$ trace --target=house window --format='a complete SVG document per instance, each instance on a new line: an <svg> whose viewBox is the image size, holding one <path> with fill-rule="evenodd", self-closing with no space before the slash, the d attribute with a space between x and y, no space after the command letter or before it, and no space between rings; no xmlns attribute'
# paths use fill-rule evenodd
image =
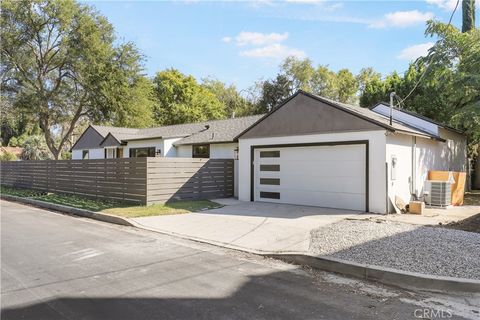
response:
<svg viewBox="0 0 480 320"><path fill-rule="evenodd" d="M210 145L208 144L204 144L206 145L194 145L192 149L192 157L195 158L209 158L210 156Z"/></svg>
<svg viewBox="0 0 480 320"><path fill-rule="evenodd" d="M89 150L82 150L82 159L89 159Z"/></svg>
<svg viewBox="0 0 480 320"><path fill-rule="evenodd" d="M130 148L129 151L129 156L130 158L141 157L155 157L155 147L145 147L141 148Z"/></svg>

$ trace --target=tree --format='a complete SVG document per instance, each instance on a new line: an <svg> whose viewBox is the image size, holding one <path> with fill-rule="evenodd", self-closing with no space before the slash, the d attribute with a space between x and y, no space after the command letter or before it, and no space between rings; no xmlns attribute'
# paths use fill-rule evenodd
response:
<svg viewBox="0 0 480 320"><path fill-rule="evenodd" d="M337 93L334 99L339 101L343 103L356 103L357 98L356 94L358 90L358 83L354 75L347 69L340 69L336 75L336 91Z"/></svg>
<svg viewBox="0 0 480 320"><path fill-rule="evenodd" d="M38 135L32 135L28 136L23 145L23 151L21 157L24 160L46 160L51 158L51 154L49 152L47 145L46 145L44 136Z"/></svg>
<svg viewBox="0 0 480 320"><path fill-rule="evenodd" d="M342 69L337 72L331 71L328 66L320 65L315 69L310 59L300 59L293 57L287 57L281 65L281 70L280 74L290 82L292 92L300 89L325 97L345 103L357 103L358 83L356 78L348 69Z"/></svg>
<svg viewBox="0 0 480 320"><path fill-rule="evenodd" d="M299 90L312 91L312 85L311 81L315 74L315 70L312 65L312 61L307 58L303 59L299 59L292 56L285 59L281 66L282 73L288 78L292 85L293 91Z"/></svg>
<svg viewBox="0 0 480 320"><path fill-rule="evenodd" d="M202 79L202 86L214 94L217 99L223 104L227 117L240 116L248 115L251 111L252 105L248 100L241 96L237 89L233 84L228 86L219 80L214 78L208 78Z"/></svg>
<svg viewBox="0 0 480 320"><path fill-rule="evenodd" d="M168 125L202 121L226 118L226 113L224 106L214 94L206 88L198 84L196 80L191 76L187 76L175 69L168 69L157 74L154 79L154 89L156 100L156 105L154 111L154 117L157 123L163 125Z"/></svg>
<svg viewBox="0 0 480 320"><path fill-rule="evenodd" d="M336 77L336 73L328 69L328 67L323 65L319 65L315 71L311 80L311 92L318 95L329 98L333 99L337 96L336 81L337 81Z"/></svg>
<svg viewBox="0 0 480 320"><path fill-rule="evenodd" d="M275 79L271 80L264 81L261 85L261 96L256 108L255 113L257 114L266 113L272 110L276 107L283 101L293 94L294 90L292 81L286 76L282 74L278 74Z"/></svg>
<svg viewBox="0 0 480 320"><path fill-rule="evenodd" d="M471 30L475 29L475 0L462 0L462 32L467 32Z"/></svg>
<svg viewBox="0 0 480 320"><path fill-rule="evenodd" d="M370 106L373 102L386 101L390 92L394 90L403 101L401 107L418 113L465 131L468 138L471 156L480 140L480 30L474 29L464 33L451 25L433 21L427 23L426 35L439 38L426 57L422 57L411 63L408 69L403 76L393 73L384 80L373 79L367 82L360 98L361 106Z"/></svg>
<svg viewBox="0 0 480 320"><path fill-rule="evenodd" d="M48 147L55 159L59 158L78 121L83 118L98 122L105 122L119 112L121 119L132 118L127 123L134 123L139 111L132 106L141 101L143 91L138 88L141 77L140 55L131 43L115 45L114 29L105 18L88 6L79 4L71 0L52 1L44 0L4 0L1 5L1 37L2 41L1 56L2 94L11 97L15 109L32 117L40 125ZM55 137L60 126L67 128L60 137Z"/></svg>

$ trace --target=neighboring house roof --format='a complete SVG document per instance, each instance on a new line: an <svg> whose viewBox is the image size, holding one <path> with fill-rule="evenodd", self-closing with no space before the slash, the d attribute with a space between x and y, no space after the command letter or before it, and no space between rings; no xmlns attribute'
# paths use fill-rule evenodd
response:
<svg viewBox="0 0 480 320"><path fill-rule="evenodd" d="M218 120L205 123L203 130L202 130L180 140L175 142L174 145L183 145L207 143L233 142L235 137L258 120L263 117L263 113L262 115L249 116L223 120ZM206 124L210 127L208 129L204 128Z"/></svg>
<svg viewBox="0 0 480 320"><path fill-rule="evenodd" d="M390 126L389 118L384 116L369 109L338 102L336 101L299 90L293 95L279 105L245 130L235 137L236 140L270 115L284 106L298 95L303 95L321 102L328 105L375 124L388 130L394 132L396 131L414 135L422 136L442 141L444 141L441 137L413 127L394 120Z"/></svg>
<svg viewBox="0 0 480 320"><path fill-rule="evenodd" d="M0 153L10 153L14 154L17 158L20 158L23 152L24 148L19 147L15 147L1 146L0 149Z"/></svg>

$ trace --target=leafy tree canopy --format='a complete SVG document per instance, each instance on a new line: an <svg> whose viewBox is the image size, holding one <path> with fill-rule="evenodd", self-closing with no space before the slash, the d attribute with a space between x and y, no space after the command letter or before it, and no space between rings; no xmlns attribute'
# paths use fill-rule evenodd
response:
<svg viewBox="0 0 480 320"><path fill-rule="evenodd" d="M156 100L156 105L154 111L154 118L157 123L163 125L169 125L203 121L215 119L221 119L226 117L226 111L224 105L216 96L212 91L201 85L191 76L187 76L175 69L168 69L156 74L154 81L154 89Z"/></svg>
<svg viewBox="0 0 480 320"><path fill-rule="evenodd" d="M211 77L203 79L201 85L213 93L218 100L223 104L227 117L240 116L247 115L251 113L253 108L253 104L240 94L237 89L234 85L227 85L219 80Z"/></svg>
<svg viewBox="0 0 480 320"><path fill-rule="evenodd" d="M366 83L360 99L360 106L368 107L379 101L387 101L390 92L395 91L401 99L407 97L399 106L444 123L449 124L466 132L469 139L471 153L480 140L480 30L474 29L463 33L453 26L431 20L427 24L426 35L439 38L426 57L421 57L411 64L402 77L393 72L383 81L375 77Z"/></svg>
<svg viewBox="0 0 480 320"><path fill-rule="evenodd" d="M48 147L54 157L58 159L79 120L85 118L95 122L113 121L117 124L132 124L145 125L149 123L148 104L145 100L139 53L131 43L116 45L113 28L107 20L90 7L70 0L49 1L45 0L3 0L1 6L1 56L2 96L8 97L19 114L24 113L30 116L38 122L42 130ZM62 136L56 136L60 125L67 128ZM140 122L134 121L137 117L141 118Z"/></svg>

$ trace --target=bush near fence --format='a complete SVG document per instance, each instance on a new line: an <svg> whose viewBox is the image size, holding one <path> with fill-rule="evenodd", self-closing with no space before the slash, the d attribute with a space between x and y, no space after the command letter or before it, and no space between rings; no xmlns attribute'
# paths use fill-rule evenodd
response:
<svg viewBox="0 0 480 320"><path fill-rule="evenodd" d="M233 196L233 160L229 159L154 158L122 158L118 159L62 160L0 162L1 176L1 185L56 193L71 194L93 198L113 200L145 204L161 203L174 200L212 199Z"/></svg>

